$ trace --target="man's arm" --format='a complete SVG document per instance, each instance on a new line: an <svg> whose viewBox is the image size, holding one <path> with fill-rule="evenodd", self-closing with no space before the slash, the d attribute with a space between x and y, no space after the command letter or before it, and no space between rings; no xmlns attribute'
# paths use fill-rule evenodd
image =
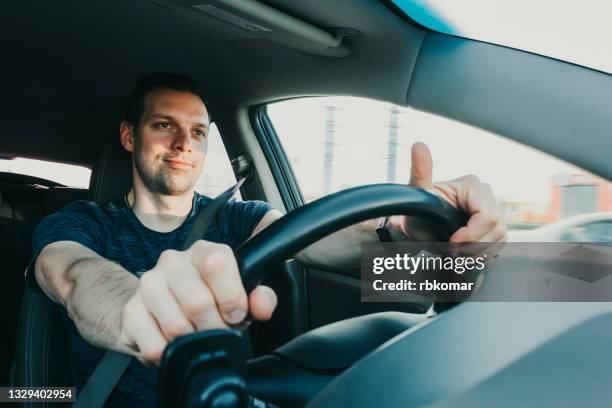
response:
<svg viewBox="0 0 612 408"><path fill-rule="evenodd" d="M295 259L308 265L321 267L344 268L359 266L361 251L360 243L374 242L378 242L379 238L375 231L377 226L377 220L368 220L343 229L342 229L314 243L297 254L296 253ZM273 222L283 216L281 212L275 209L267 212L255 229L252 236L257 234ZM390 226L391 234L396 240L405 239L403 233L391 224Z"/></svg>
<svg viewBox="0 0 612 408"><path fill-rule="evenodd" d="M83 245L70 241L59 241L46 246L38 256L35 265L35 273L37 281L42 289L50 298L64 306L83 338L93 345L126 353L134 354L132 350L119 343L121 314L125 304L134 294L138 286L138 278L117 264L102 257Z"/></svg>
<svg viewBox="0 0 612 408"><path fill-rule="evenodd" d="M475 176L471 175L444 182L432 183L433 162L427 146L422 143L414 143L412 150L412 163L410 185L424 188L438 195L456 207L466 212L470 217L467 225L461 228L450 237L449 241L454 243L471 242L503 242L507 239L506 228L501 215L501 211L489 185L483 183ZM368 220L339 231L315 243L296 255L296 259L310 265L343 268L358 266L360 261L361 243L379 242L376 230L378 220ZM428 241L432 239L425 224L417 218L396 215L391 217L388 225L393 241L407 241L411 240ZM278 210L270 210L257 226L253 236L282 215Z"/></svg>
<svg viewBox="0 0 612 408"><path fill-rule="evenodd" d="M59 303L65 306L81 335L92 344L132 355L146 364L158 364L167 343L178 336L197 331L226 327L241 322L249 311L257 320L268 320L277 304L276 294L270 288L259 286L247 295L242 285L236 261L231 249L226 245L199 240L186 251L167 250L162 253L155 267L144 273L139 280L126 270L76 242L61 241L46 245L38 256L35 266L36 278L43 291Z"/></svg>

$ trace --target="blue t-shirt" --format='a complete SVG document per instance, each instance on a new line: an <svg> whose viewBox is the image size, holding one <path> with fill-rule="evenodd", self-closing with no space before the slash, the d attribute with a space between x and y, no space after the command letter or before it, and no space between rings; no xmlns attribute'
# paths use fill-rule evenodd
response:
<svg viewBox="0 0 612 408"><path fill-rule="evenodd" d="M154 231L142 225L127 203L125 197L118 197L101 208L96 203L89 201L79 201L71 204L54 214L43 219L36 228L33 238L33 246L35 257L46 245L59 241L73 241L84 245L103 257L119 264L124 268L137 276L154 267L162 251L169 249L180 249L190 230L197 212L210 202L211 198L196 193L190 213L182 225L173 231L167 233ZM261 201L239 201L232 198L220 212L215 222L210 225L203 239L214 242L226 244L235 249L249 237L266 212L271 209L270 205ZM105 405L119 407L156 406L157 369L145 366L134 358ZM105 353L105 350L90 345L79 334L72 320L64 312L64 319L68 335L73 379L79 392Z"/></svg>

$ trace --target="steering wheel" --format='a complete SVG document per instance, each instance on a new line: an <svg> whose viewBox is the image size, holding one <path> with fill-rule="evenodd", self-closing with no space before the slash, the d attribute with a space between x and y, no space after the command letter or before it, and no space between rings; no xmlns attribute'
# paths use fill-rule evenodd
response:
<svg viewBox="0 0 612 408"><path fill-rule="evenodd" d="M459 228L467 222L467 215L439 197L423 189L399 184L374 184L347 189L324 197L290 212L247 241L237 249L235 253L245 289L248 293L268 277L279 264L318 240L336 231L362 221L392 214L403 214L430 221L435 239L439 242L446 241ZM175 397L183 390L188 396L185 406L217 406L211 401L224 402L220 406L243 406L245 399L245 375L247 354L241 335L234 330L212 330L183 336L169 344L164 354L160 383L162 392L160 402L163 407L176 405ZM265 361L258 361L258 369L269 373L276 370L284 376L296 374L296 382L303 384L309 380L291 367L265 368ZM333 377L325 377L319 386Z"/></svg>
<svg viewBox="0 0 612 408"><path fill-rule="evenodd" d="M447 241L454 232L466 224L468 218L466 214L439 197L423 189L399 184L375 184L351 188L324 197L291 211L239 247L235 253L246 291L250 292L273 271L275 266L322 238L341 229L362 221L392 214L407 215L430 221L437 241Z"/></svg>

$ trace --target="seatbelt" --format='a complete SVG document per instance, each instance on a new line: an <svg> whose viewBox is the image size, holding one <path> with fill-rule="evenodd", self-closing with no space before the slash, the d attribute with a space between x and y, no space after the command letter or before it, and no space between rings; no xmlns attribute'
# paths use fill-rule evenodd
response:
<svg viewBox="0 0 612 408"><path fill-rule="evenodd" d="M132 359L129 355L108 350L89 378L77 397L76 401L72 404L72 408L102 408L106 401L127 368ZM197 215L195 219L192 227L180 250L185 250L191 247L197 240L201 239L208 228L220 211L234 194L235 194L247 178L243 177L233 186L219 195L205 206Z"/></svg>

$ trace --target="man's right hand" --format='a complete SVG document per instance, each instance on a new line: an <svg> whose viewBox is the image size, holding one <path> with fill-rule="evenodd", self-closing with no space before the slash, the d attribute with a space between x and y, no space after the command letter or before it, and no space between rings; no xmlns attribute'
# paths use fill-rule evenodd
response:
<svg viewBox="0 0 612 408"><path fill-rule="evenodd" d="M175 337L197 331L226 327L242 322L249 312L257 320L269 320L277 304L276 294L269 287L259 286L247 296L241 281L238 267L232 250L226 245L199 240L189 249L185 251L167 250L162 253L156 266L142 275L135 293L125 304L122 312L119 342L134 351L134 356L147 365L158 365L165 347Z"/></svg>

